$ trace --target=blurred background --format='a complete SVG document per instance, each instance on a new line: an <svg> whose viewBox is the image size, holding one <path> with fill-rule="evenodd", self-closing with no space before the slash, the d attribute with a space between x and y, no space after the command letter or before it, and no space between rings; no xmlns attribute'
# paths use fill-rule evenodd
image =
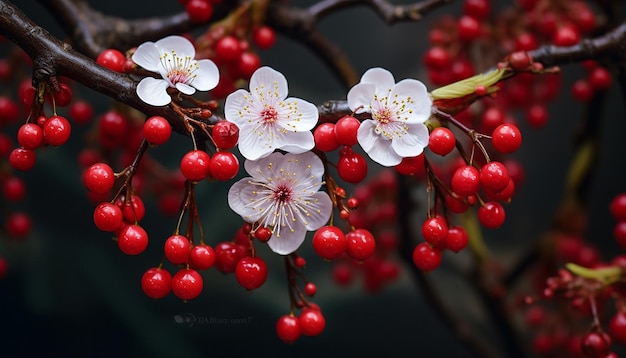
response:
<svg viewBox="0 0 626 358"><path fill-rule="evenodd" d="M139 280L147 268L158 265L162 256L162 243L176 226L176 218L165 218L158 212L155 200L145 197L146 215L142 223L151 238L147 251L138 256L125 256L108 234L95 229L92 222L93 204L86 198L76 154L81 149L90 126L74 126L71 140L62 147L37 151L37 164L31 172L17 174L28 183L27 199L16 208L32 214L33 232L26 240L0 239L0 252L10 263L8 276L0 282L1 357L154 357L268 354L281 357L338 356L383 356L458 357L471 356L432 311L410 272L400 258L401 276L378 292L368 294L359 281L346 288L337 286L331 278L332 265L315 256L309 241L298 252L308 260L304 274L319 287L313 301L321 306L328 325L319 337L303 337L291 346L278 340L274 329L277 318L290 310L282 259L260 246L259 252L267 261L271 275L265 285L251 293L239 287L233 275L224 275L214 269L204 272L204 291L197 299L184 303L171 294L162 300L151 300L142 293ZM525 143L513 156L524 164L526 179L507 208L507 222L502 228L485 232L487 243L505 267L523 254L529 243L548 228L561 196L564 177L572 155L573 139L582 118L583 105L572 101L569 89L583 69L564 65L563 91L558 100L549 105L550 118L545 129L532 130L519 120ZM320 29L344 49L360 74L370 67L380 66L389 69L398 80L409 77L427 81L422 63L430 23L446 13L460 14L460 0L429 14L423 21L386 26L369 8L351 8L336 12L319 23ZM589 196L590 221L587 238L600 248L606 260L623 251L612 239L613 222L607 204L616 193L626 191L626 172L621 165L626 152L624 108L616 83L608 96L608 109L602 113L601 150ZM307 48L280 35L275 48L259 53L264 63L282 72L289 81L291 95L316 103L331 99L345 99L347 90ZM499 349L498 333L486 319L483 306L454 272L468 268L468 254L445 254L442 268L428 275L450 308ZM211 244L232 239L242 220L227 207L226 194L230 183L201 184L197 193L206 241ZM182 6L175 0L157 2L109 0L105 2L89 1L92 6L108 14L129 18L146 17L182 11ZM170 168L174 169L183 153L192 148L187 137L174 135L170 142L149 152ZM61 39L64 35L54 18L34 1L14 1L30 18ZM74 94L93 101L97 114L106 111L113 102L81 86L74 88ZM301 0L292 3L306 7L316 1ZM13 89L3 87L2 93L16 97ZM371 177L381 169L370 163ZM425 211L416 213L417 223L425 216ZM355 188L346 184L349 194Z"/></svg>

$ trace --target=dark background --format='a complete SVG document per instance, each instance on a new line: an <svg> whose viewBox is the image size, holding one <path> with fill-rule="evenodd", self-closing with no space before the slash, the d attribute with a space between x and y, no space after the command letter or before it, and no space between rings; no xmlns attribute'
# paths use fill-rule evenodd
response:
<svg viewBox="0 0 626 358"><path fill-rule="evenodd" d="M177 221L161 217L151 199L146 199L147 213L143 225L152 240L147 252L132 258L121 253L109 235L94 229L91 218L93 206L85 197L75 155L82 145L86 129L75 126L69 143L57 149L38 150L35 170L19 175L28 182L28 199L15 207L30 212L34 223L33 234L25 241L0 240L0 252L10 260L10 274L0 284L0 356L15 357L49 356L122 357L196 357L228 354L234 356L266 353L273 356L310 356L329 355L462 357L470 355L433 314L406 268L398 280L377 294L366 293L358 283L347 289L337 287L330 278L331 264L315 257L308 241L299 252L308 259L306 277L317 283L319 292L314 301L322 307L328 326L318 338L302 337L294 346L281 343L274 331L276 319L290 309L281 259L263 247L258 250L268 262L271 276L263 287L247 294L231 275L225 276L213 269L203 273L206 288L198 298L185 304L171 294L163 300L151 300L141 292L140 279L146 268L158 265L162 254L161 243L172 231ZM549 106L551 116L548 125L540 131L530 130L519 117L524 136L524 147L513 155L525 164L526 180L507 209L507 223L502 229L485 232L488 243L507 266L548 226L561 196L565 173L572 154L573 137L582 118L583 106L572 101L568 86L583 72L578 66L566 66L563 94ZM386 26L371 10L364 8L346 9L328 17L318 25L344 48L360 73L375 65L389 69L398 80L408 77L426 79L422 64L429 23L447 11L459 12L459 2L434 12L421 22ZM612 223L607 203L617 192L626 191L626 174L621 165L626 152L624 114L619 91L614 84L603 118L601 153L589 198L591 216L588 239L602 249L605 260L623 251L611 238ZM347 92L308 49L282 36L274 49L260 53L264 63L284 73L290 83L290 94L317 103L327 99L344 99ZM443 268L429 275L449 305L498 347L498 339L472 292L448 270L467 267L467 254L445 255ZM226 197L228 184L198 185L198 200L208 243L230 240L241 220L227 208ZM108 0L91 4L107 13L132 18L167 14L182 9L176 0L153 2ZM175 135L169 143L150 152L173 167L191 144L187 138ZM32 1L15 1L25 13L58 37L64 36L50 15ZM98 114L107 109L112 102L82 87L75 92L94 100ZM313 0L296 2L305 5L313 4ZM379 169L370 164L372 174Z"/></svg>

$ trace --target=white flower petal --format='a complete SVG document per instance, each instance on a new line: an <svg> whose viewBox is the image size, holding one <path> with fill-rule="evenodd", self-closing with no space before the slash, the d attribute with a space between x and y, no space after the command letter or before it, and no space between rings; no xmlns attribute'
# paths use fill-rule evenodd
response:
<svg viewBox="0 0 626 358"><path fill-rule="evenodd" d="M291 97L279 103L277 108L278 116L277 124L281 127L288 131L309 131L314 128L317 123L319 118L319 114L316 106L309 102L298 98Z"/></svg>
<svg viewBox="0 0 626 358"><path fill-rule="evenodd" d="M140 45L135 51L131 58L133 62L140 66L148 71L155 72L159 72L162 67L160 60L161 54L158 49L153 42L147 42Z"/></svg>
<svg viewBox="0 0 626 358"><path fill-rule="evenodd" d="M252 127L255 125L247 124L240 126L239 125L240 131L238 146L240 152L246 159L255 160L268 156L270 154L276 149L275 140L273 136L267 134L267 130L263 127L261 127L256 130Z"/></svg>
<svg viewBox="0 0 626 358"><path fill-rule="evenodd" d="M402 104L404 109L404 113L408 115L408 122L418 123L422 123L430 117L432 109L432 101L427 91L426 87L422 82L412 79L406 79L397 83L393 88L389 96L390 99L397 98L398 101L403 100Z"/></svg>
<svg viewBox="0 0 626 358"><path fill-rule="evenodd" d="M396 154L402 157L413 157L419 155L428 144L429 132L426 126L421 123L407 123L408 129L408 133L401 136L397 137L392 140L392 147Z"/></svg>
<svg viewBox="0 0 626 358"><path fill-rule="evenodd" d="M267 243L271 250L278 254L283 255L287 255L292 253L298 249L304 241L306 237L306 228L302 225L295 225L292 232L288 227L281 228L280 233L280 237L273 235Z"/></svg>
<svg viewBox="0 0 626 358"><path fill-rule="evenodd" d="M275 138L274 144L277 149L280 149L290 153L299 154L312 150L315 144L313 134L309 131L300 132L288 133L281 135L277 135Z"/></svg>
<svg viewBox="0 0 626 358"><path fill-rule="evenodd" d="M254 191L257 186L249 183L253 178L243 178L232 185L228 193L228 204L232 210L243 218L246 222L255 222L261 218L262 211L258 210L251 200L255 200L259 198L254 193Z"/></svg>
<svg viewBox="0 0 626 358"><path fill-rule="evenodd" d="M275 179L277 176L275 170L282 161L284 156L282 153L274 152L269 155L263 158L256 160L246 160L244 163L244 167L247 173L252 176L255 181L262 182L268 182Z"/></svg>
<svg viewBox="0 0 626 358"><path fill-rule="evenodd" d="M287 97L288 91L288 84L284 75L268 66L263 66L256 70L251 77L249 83L250 92L259 99L279 101L283 100Z"/></svg>
<svg viewBox="0 0 626 358"><path fill-rule="evenodd" d="M163 106L168 104L171 102L171 98L166 90L169 86L168 82L162 79L156 79L151 77L147 77L142 79L138 85L136 91L139 98L146 103L155 106Z"/></svg>
<svg viewBox="0 0 626 358"><path fill-rule="evenodd" d="M240 89L228 95L226 98L224 106L224 114L226 119L231 122L237 124L241 128L245 121L246 123L244 116L247 112L246 108L248 104L248 99L250 96L249 92L242 89Z"/></svg>
<svg viewBox="0 0 626 358"><path fill-rule="evenodd" d="M176 83L175 86L179 91L187 95L191 95L195 93L196 89L193 87L189 85L179 82L180 83Z"/></svg>
<svg viewBox="0 0 626 358"><path fill-rule="evenodd" d="M369 107L374 97L376 90L376 86L373 84L359 83L350 89L347 95L347 101L350 109L358 114L365 112L369 112Z"/></svg>
<svg viewBox="0 0 626 358"><path fill-rule="evenodd" d="M375 132L376 124L374 120L364 120L358 130L357 135L358 142L371 159L384 166L389 167L394 166L400 163L402 159L391 147L392 141L383 138Z"/></svg>
<svg viewBox="0 0 626 358"><path fill-rule="evenodd" d="M219 72L218 68L214 62L208 59L205 59L197 61L198 68L195 73L196 77L191 84L192 86L201 91L208 91L216 87L219 81Z"/></svg>
<svg viewBox="0 0 626 358"><path fill-rule="evenodd" d="M327 224L333 209L332 202L328 194L322 191L318 191L305 200L306 205L302 205L307 209L305 226L307 230L311 231L315 230Z"/></svg>
<svg viewBox="0 0 626 358"><path fill-rule="evenodd" d="M376 86L376 93L383 96L387 95L389 89L391 89L395 84L395 80L391 72L385 69L378 67L372 68L366 71L362 76L360 83L364 83L373 84Z"/></svg>
<svg viewBox="0 0 626 358"><path fill-rule="evenodd" d="M163 52L159 55L166 53L171 54L172 52L181 57L190 56L193 60L195 57L195 49L192 43L186 38L181 36L173 35L174 36L169 36L159 40L154 44Z"/></svg>

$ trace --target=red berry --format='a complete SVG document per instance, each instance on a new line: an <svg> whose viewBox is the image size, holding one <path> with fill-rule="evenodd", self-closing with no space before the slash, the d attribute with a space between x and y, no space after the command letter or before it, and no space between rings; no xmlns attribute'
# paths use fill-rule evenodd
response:
<svg viewBox="0 0 626 358"><path fill-rule="evenodd" d="M525 32L518 36L515 40L515 51L530 51L535 49L539 46L537 40L533 34Z"/></svg>
<svg viewBox="0 0 626 358"><path fill-rule="evenodd" d="M340 144L335 133L336 124L332 123L322 123L315 129L313 135L314 135L315 147L317 149L324 152L328 152L333 151L338 148Z"/></svg>
<svg viewBox="0 0 626 358"><path fill-rule="evenodd" d="M469 207L469 205L461 198L451 195L447 195L445 199L445 205L447 209L454 213L461 214L459 213L464 213Z"/></svg>
<svg viewBox="0 0 626 358"><path fill-rule="evenodd" d="M441 263L442 258L441 251L432 247L427 243L424 242L417 245L414 250L412 255L414 264L421 270L428 272L433 270L439 267Z"/></svg>
<svg viewBox="0 0 626 358"><path fill-rule="evenodd" d="M100 116L98 122L98 139L105 148L112 149L121 146L126 143L129 130L128 118L116 111L107 111Z"/></svg>
<svg viewBox="0 0 626 358"><path fill-rule="evenodd" d="M58 107L64 107L70 104L72 97L72 91L68 84L59 81L58 86L59 86L58 91L54 91L52 94L52 98L54 99L54 105ZM46 93L46 100L50 101L48 93Z"/></svg>
<svg viewBox="0 0 626 358"><path fill-rule="evenodd" d="M502 153L511 153L516 151L520 147L522 142L522 138L521 133L518 127L512 124L501 124L493 131L491 140L493 145L496 150Z"/></svg>
<svg viewBox="0 0 626 358"><path fill-rule="evenodd" d="M620 193L613 198L610 204L610 212L613 218L617 221L626 221L626 193Z"/></svg>
<svg viewBox="0 0 626 358"><path fill-rule="evenodd" d="M276 36L275 32L271 27L267 26L260 26L254 30L253 37L254 44L260 49L265 50L272 48L274 45L276 40Z"/></svg>
<svg viewBox="0 0 626 358"><path fill-rule="evenodd" d="M25 197L26 193L26 185L24 181L20 178L16 176L11 176L6 178L2 184L2 191L3 195L8 201L15 202L21 201Z"/></svg>
<svg viewBox="0 0 626 358"><path fill-rule="evenodd" d="M243 258L247 256L246 248L240 245L235 244L231 242L223 242L218 244L214 247L214 251L216 256L215 266L220 272L225 273L231 273L235 271L237 263Z"/></svg>
<svg viewBox="0 0 626 358"><path fill-rule="evenodd" d="M254 235L258 240L262 242L268 242L272 235L272 231L268 228L263 226L261 226L254 231Z"/></svg>
<svg viewBox="0 0 626 358"><path fill-rule="evenodd" d="M33 168L36 160L36 156L34 151L22 148L16 148L10 153L9 158L9 163L11 166L13 168L20 171L27 171Z"/></svg>
<svg viewBox="0 0 626 358"><path fill-rule="evenodd" d="M159 299L164 297L168 295L171 290L171 286L172 276L167 270L155 267L147 270L143 275L141 281L141 287L143 292L149 297L155 299Z"/></svg>
<svg viewBox="0 0 626 358"><path fill-rule="evenodd" d="M122 211L124 220L129 223L133 224L139 222L144 218L145 214L145 206L142 199L137 195L130 195L130 201L127 202L123 197L117 200L115 203Z"/></svg>
<svg viewBox="0 0 626 358"><path fill-rule="evenodd" d="M490 8L489 0L465 0L463 4L463 10L464 14L465 14L478 19L482 19L488 16Z"/></svg>
<svg viewBox="0 0 626 358"><path fill-rule="evenodd" d="M203 288L203 278L195 269L182 269L177 272L172 279L171 284L173 293L179 298L183 300L190 300L199 296Z"/></svg>
<svg viewBox="0 0 626 358"><path fill-rule="evenodd" d="M370 231L365 229L356 229L349 232L344 236L347 242L346 253L351 257L357 260L361 261L366 259L370 257L374 252L376 248L376 241L374 237Z"/></svg>
<svg viewBox="0 0 626 358"><path fill-rule="evenodd" d="M175 234L167 238L164 244L164 253L166 257L171 263L176 264L182 264L187 262L191 249L191 244L188 238L184 236L179 234Z"/></svg>
<svg viewBox="0 0 626 358"><path fill-rule="evenodd" d="M317 287L314 283L310 282L308 282L305 286L304 288L305 294L311 297L313 297L317 292Z"/></svg>
<svg viewBox="0 0 626 358"><path fill-rule="evenodd" d="M463 15L458 21L458 34L461 39L465 41L471 41L476 39L481 36L482 31L480 22L475 18L467 15Z"/></svg>
<svg viewBox="0 0 626 358"><path fill-rule="evenodd" d="M446 221L444 217L440 216L436 216L431 218L426 219L422 225L421 231L425 241L435 247L440 248L445 247L445 240L448 233L448 226Z"/></svg>
<svg viewBox="0 0 626 358"><path fill-rule="evenodd" d="M69 108L69 116L71 120L75 123L80 124L87 124L93 117L94 113L93 106L89 102L81 100L77 100L72 103Z"/></svg>
<svg viewBox="0 0 626 358"><path fill-rule="evenodd" d="M626 249L626 221L619 221L615 226L613 231L613 235L615 239L621 247Z"/></svg>
<svg viewBox="0 0 626 358"><path fill-rule="evenodd" d="M506 188L509 183L510 179L508 172L505 165L500 162L496 161L491 161L491 162L484 164L480 171L480 181L481 185L487 189L497 192L502 190Z"/></svg>
<svg viewBox="0 0 626 358"><path fill-rule="evenodd" d="M192 268L198 270L206 270L211 268L215 263L216 259L216 255L212 247L208 245L204 244L200 244L193 247L190 252L189 257L189 263Z"/></svg>
<svg viewBox="0 0 626 358"><path fill-rule="evenodd" d="M132 224L133 225L128 225L123 228L118 235L118 246L122 252L128 255L137 255L143 252L147 248L148 242L148 236L146 232L142 227L138 225Z"/></svg>
<svg viewBox="0 0 626 358"><path fill-rule="evenodd" d="M99 229L106 232L113 232L119 230L123 225L123 216L122 211L117 205L107 202L103 202L96 207L93 213L93 219L96 226Z"/></svg>
<svg viewBox="0 0 626 358"><path fill-rule="evenodd" d="M243 52L240 41L234 36L227 35L221 38L216 42L215 46L215 50L216 60L220 62L232 62L238 60L242 52Z"/></svg>
<svg viewBox="0 0 626 358"><path fill-rule="evenodd" d="M191 181L198 181L202 180L208 176L210 172L210 168L209 166L210 160L210 156L205 152L201 150L191 150L185 154L181 160L180 167L182 173L184 177Z"/></svg>
<svg viewBox="0 0 626 358"><path fill-rule="evenodd" d="M467 245L469 241L469 237L466 231L463 227L454 225L449 228L447 235L445 239L445 247L450 250L454 252L459 252L464 249Z"/></svg>
<svg viewBox="0 0 626 358"><path fill-rule="evenodd" d="M492 131L500 125L504 124L505 120L505 115L504 111L500 108L496 107L491 107L484 111L481 117L481 128L486 132Z"/></svg>
<svg viewBox="0 0 626 358"><path fill-rule="evenodd" d="M457 194L461 196L466 196L475 195L480 188L479 171L474 166L468 165L464 165L456 170L453 175L451 183L452 190Z"/></svg>
<svg viewBox="0 0 626 358"><path fill-rule="evenodd" d="M352 153L341 155L337 164L337 170L340 178L349 183L355 184L360 182L366 177L368 168L367 163L363 156L357 153L352 152Z"/></svg>
<svg viewBox="0 0 626 358"><path fill-rule="evenodd" d="M212 177L218 180L224 181L229 180L235 177L239 170L239 162L236 156L232 153L228 151L218 151L210 158L209 167L209 171Z"/></svg>
<svg viewBox="0 0 626 358"><path fill-rule="evenodd" d="M437 127L430 133L428 142L428 146L432 152L439 155L444 156L448 154L455 148L456 142L456 138L454 134L450 129L443 127Z"/></svg>
<svg viewBox="0 0 626 358"><path fill-rule="evenodd" d="M256 53L252 52L243 52L240 57L237 65L240 76L245 80L249 80L252 75L261 65L261 59Z"/></svg>
<svg viewBox="0 0 626 358"><path fill-rule="evenodd" d="M42 128L38 125L33 123L24 123L19 129L17 135L17 142L25 149L33 150L38 148L43 144L44 136Z"/></svg>
<svg viewBox="0 0 626 358"><path fill-rule="evenodd" d="M111 70L122 73L124 69L124 65L126 61L126 57L123 53L118 50L114 49L106 49L99 54L96 60L98 64Z"/></svg>
<svg viewBox="0 0 626 358"><path fill-rule="evenodd" d="M152 116L144 122L143 129L143 135L147 141L151 144L155 145L159 145L163 144L167 142L171 135L172 130L171 126L168 121L164 118L160 116Z"/></svg>
<svg viewBox="0 0 626 358"><path fill-rule="evenodd" d="M610 353L610 338L605 334L595 332L591 332L584 335L580 343L583 354L587 357L599 358L603 358Z"/></svg>
<svg viewBox="0 0 626 358"><path fill-rule="evenodd" d="M599 66L592 69L589 75L589 82L592 88L597 91L605 91L609 89L612 83L612 79L611 75L607 69Z"/></svg>
<svg viewBox="0 0 626 358"><path fill-rule="evenodd" d="M61 116L53 116L47 119L43 127L43 133L44 141L48 144L54 146L59 146L65 143L69 139L71 132L71 126L68 120Z"/></svg>
<svg viewBox="0 0 626 358"><path fill-rule="evenodd" d="M185 9L189 17L190 22L197 24L204 23L208 22L211 18L213 13L213 6L209 0L189 0L186 4Z"/></svg>
<svg viewBox="0 0 626 358"><path fill-rule="evenodd" d="M580 35L578 29L573 25L569 24L565 24L557 29L553 37L552 41L555 45L560 46L572 46L577 44L580 40Z"/></svg>
<svg viewBox="0 0 626 358"><path fill-rule="evenodd" d="M505 211L501 204L497 202L488 202L481 206L478 210L478 218L480 223L485 227L491 229L497 229L504 223L506 215L505 216Z"/></svg>
<svg viewBox="0 0 626 358"><path fill-rule="evenodd" d="M337 121L335 125L335 133L338 143L342 145L352 146L358 143L357 133L361 123L359 120L352 116L344 116Z"/></svg>
<svg viewBox="0 0 626 358"><path fill-rule="evenodd" d="M113 188L115 181L115 177L114 173L112 169L108 164L104 163L96 163L89 167L84 173L83 177L84 183L88 190L92 192L100 194L104 194L108 192Z"/></svg>
<svg viewBox="0 0 626 358"><path fill-rule="evenodd" d="M326 322L324 317L320 311L316 309L306 308L302 310L302 311L298 319L300 328L302 334L306 336L316 336L322 333L325 327Z"/></svg>
<svg viewBox="0 0 626 358"><path fill-rule="evenodd" d="M316 253L321 257L325 259L330 260L337 258L345 252L348 244L344 234L338 227L332 226L324 226L315 231L312 241L313 247Z"/></svg>
<svg viewBox="0 0 626 358"><path fill-rule="evenodd" d="M526 115L526 119L530 127L537 129L544 127L547 122L548 118L548 111L544 104L534 104L527 109Z"/></svg>
<svg viewBox="0 0 626 358"><path fill-rule="evenodd" d="M611 318L609 325L609 332L613 340L622 345L626 345L626 312L619 311Z"/></svg>
<svg viewBox="0 0 626 358"><path fill-rule="evenodd" d="M485 191L488 197L492 200L504 202L508 202L511 199L515 192L515 182L510 178L507 186L503 189L499 191L494 191L488 188L485 188Z"/></svg>
<svg viewBox="0 0 626 358"><path fill-rule="evenodd" d="M293 343L301 336L301 332L298 318L291 314L281 316L277 321L276 327L276 331L278 336L283 342L288 343Z"/></svg>
<svg viewBox="0 0 626 358"><path fill-rule="evenodd" d="M424 160L424 155L423 153L415 157L404 157L400 163L394 167L397 172L404 175L420 176L425 173Z"/></svg>
<svg viewBox="0 0 626 358"><path fill-rule="evenodd" d="M225 150L233 148L237 144L239 137L239 129L237 125L229 121L225 120L220 120L213 126L211 134L217 148L221 150Z"/></svg>
<svg viewBox="0 0 626 358"><path fill-rule="evenodd" d="M579 80L575 81L571 89L572 97L576 100L580 102L588 102L593 96L594 90L589 81L584 79Z"/></svg>
<svg viewBox="0 0 626 358"><path fill-rule="evenodd" d="M257 257L244 257L236 264L235 275L238 282L241 286L248 290L253 290L263 285L267 278L268 272L267 266L264 260L260 257L256 256Z"/></svg>
<svg viewBox="0 0 626 358"><path fill-rule="evenodd" d="M436 47L432 47L428 49L425 55L424 60L426 66L436 69L443 69L449 67L451 62L450 56L446 50L442 47Z"/></svg>

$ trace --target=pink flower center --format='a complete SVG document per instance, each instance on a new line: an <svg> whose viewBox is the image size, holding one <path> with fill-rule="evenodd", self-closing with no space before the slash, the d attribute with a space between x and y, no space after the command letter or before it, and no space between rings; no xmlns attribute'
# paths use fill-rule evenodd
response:
<svg viewBox="0 0 626 358"><path fill-rule="evenodd" d="M171 84L174 85L178 83L190 84L196 78L195 72L198 68L197 61L193 60L190 56L180 57L174 52L172 50L171 55L165 52L160 59L162 65L166 71L166 75Z"/></svg>
<svg viewBox="0 0 626 358"><path fill-rule="evenodd" d="M265 106L263 110L261 112L261 118L262 116L264 122L267 123L272 123L276 121L278 116L277 112L273 107L269 106Z"/></svg>
<svg viewBox="0 0 626 358"><path fill-rule="evenodd" d="M281 184L274 190L273 197L274 199L282 204L283 203L291 201L292 195L292 189L286 185L285 184Z"/></svg>
<svg viewBox="0 0 626 358"><path fill-rule="evenodd" d="M380 123L378 124L388 124L392 119L392 113L390 109L386 107L383 107L373 113L373 117Z"/></svg>

